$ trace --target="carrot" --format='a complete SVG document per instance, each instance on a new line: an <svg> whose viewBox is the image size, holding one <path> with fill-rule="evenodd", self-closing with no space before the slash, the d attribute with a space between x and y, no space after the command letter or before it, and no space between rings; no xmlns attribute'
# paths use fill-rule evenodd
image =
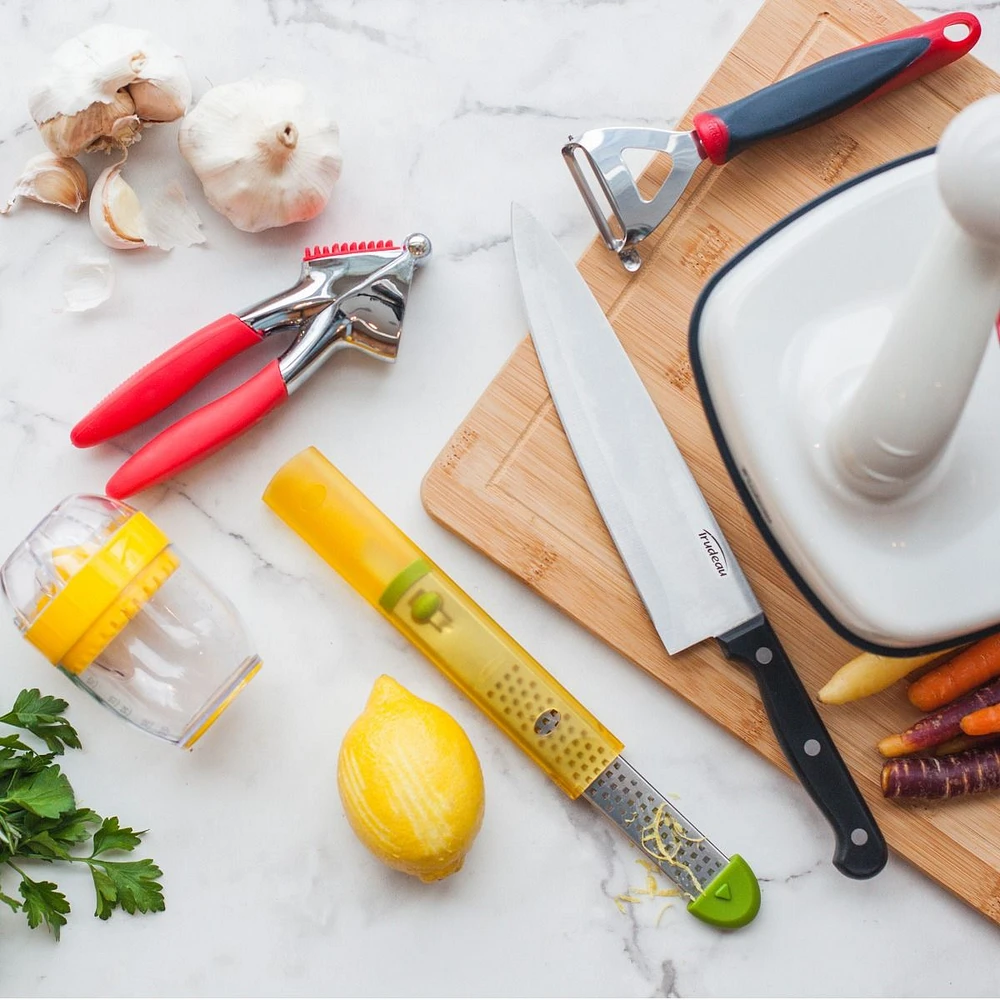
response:
<svg viewBox="0 0 1000 1000"><path fill-rule="evenodd" d="M1000 675L1000 632L974 644L945 663L929 672L910 685L907 695L914 706L926 712L935 710Z"/></svg>
<svg viewBox="0 0 1000 1000"><path fill-rule="evenodd" d="M990 734L1000 733L1000 705L995 705L974 711L962 718L961 725L963 732L970 736L984 736Z"/></svg>
<svg viewBox="0 0 1000 1000"><path fill-rule="evenodd" d="M878 749L885 757L896 757L934 747L961 734L963 718L976 710L1000 703L1000 680L995 680L932 714L924 717L904 732L887 737L879 743Z"/></svg>
<svg viewBox="0 0 1000 1000"><path fill-rule="evenodd" d="M1000 734L995 733L981 736L971 736L963 734L934 747L931 752L937 756L949 755L975 748L980 748L986 745L1000 743Z"/></svg>
<svg viewBox="0 0 1000 1000"><path fill-rule="evenodd" d="M1000 790L1000 747L987 749L974 749L962 753L939 757L904 758L887 762L882 769L882 791L886 798L946 799L964 795Z"/></svg>
<svg viewBox="0 0 1000 1000"><path fill-rule="evenodd" d="M880 692L913 671L947 654L940 652L932 654L914 657L891 657L868 653L863 653L850 660L835 673L818 693L819 701L828 704L842 704Z"/></svg>

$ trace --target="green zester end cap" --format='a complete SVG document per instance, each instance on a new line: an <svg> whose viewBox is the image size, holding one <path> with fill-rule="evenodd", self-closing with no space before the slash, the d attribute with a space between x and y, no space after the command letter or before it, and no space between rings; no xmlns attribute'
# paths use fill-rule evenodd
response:
<svg viewBox="0 0 1000 1000"><path fill-rule="evenodd" d="M699 919L715 926L732 929L744 926L754 919L760 908L760 889L756 877L747 863L738 855L733 855L729 863L705 888L701 895L690 903L687 908L690 913Z"/></svg>

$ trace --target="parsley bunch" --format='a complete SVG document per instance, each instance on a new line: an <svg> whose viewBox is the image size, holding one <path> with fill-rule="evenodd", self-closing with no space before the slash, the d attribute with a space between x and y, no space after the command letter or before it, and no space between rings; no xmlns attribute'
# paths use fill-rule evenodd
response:
<svg viewBox="0 0 1000 1000"><path fill-rule="evenodd" d="M163 873L152 860L110 860L104 855L131 852L140 844L143 833L119 825L118 817L103 818L91 809L77 806L71 785L54 760L68 748L82 747L77 733L63 715L68 703L33 690L22 690L10 712L0 717L0 723L25 731L44 743L48 752L39 753L15 734L0 737L0 876L7 866L20 876L19 899L5 893L0 882L0 901L16 912L23 911L32 929L44 923L57 940L71 906L54 882L33 880L21 867L26 860L85 864L90 869L96 892L96 916L105 921L118 906L130 914L165 910L162 887L157 881ZM86 850L90 853L74 854L71 850Z"/></svg>

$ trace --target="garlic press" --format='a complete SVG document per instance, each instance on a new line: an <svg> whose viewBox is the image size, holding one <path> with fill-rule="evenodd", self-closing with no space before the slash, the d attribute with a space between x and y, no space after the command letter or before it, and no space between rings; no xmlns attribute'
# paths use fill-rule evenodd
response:
<svg viewBox="0 0 1000 1000"><path fill-rule="evenodd" d="M122 500L197 463L259 421L301 387L330 356L345 348L353 348L384 362L396 360L407 297L416 265L429 258L431 241L420 232L408 236L400 247L387 240L311 247L304 252L300 277L293 286L254 305L240 315L229 314L200 329L151 362L108 395L73 428L70 439L78 447L91 447L133 428L168 407L225 362L271 336L293 331L296 337L285 352L236 389L185 416L141 447L108 481L106 493Z"/></svg>
<svg viewBox="0 0 1000 1000"><path fill-rule="evenodd" d="M648 237L671 212L700 163L706 159L720 166L758 141L792 133L826 120L862 102L888 92L951 63L970 51L981 35L981 24L972 13L955 12L829 57L748 96L718 108L695 114L691 132L633 127L592 128L563 146L562 154L606 246L618 255L627 271L636 271L642 264L635 246ZM622 155L628 148L666 153L671 159L670 171L658 192L650 198L644 197ZM589 168L612 213L608 221L604 207L584 168Z"/></svg>

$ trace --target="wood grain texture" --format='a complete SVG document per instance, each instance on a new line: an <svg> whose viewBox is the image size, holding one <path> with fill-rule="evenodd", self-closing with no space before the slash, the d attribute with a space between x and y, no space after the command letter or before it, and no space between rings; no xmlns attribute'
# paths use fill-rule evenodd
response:
<svg viewBox="0 0 1000 1000"><path fill-rule="evenodd" d="M692 378L686 345L689 313L704 282L729 256L790 211L838 182L900 155L932 145L956 111L985 94L1000 91L1000 77L969 57L935 75L806 131L753 148L722 169L702 164L670 218L642 246L643 268L630 276L597 240L580 260L580 269L611 320L707 498L761 602L810 691L814 692L856 651L823 623L781 570L741 504L714 445ZM530 340L521 343L427 474L421 495L429 513L776 764L789 770L770 730L751 677L724 659L716 644L708 641L671 658L662 647L593 503L555 413ZM820 711L894 850L998 923L1000 917L1000 801L990 798L933 806L886 803L880 794L878 738L908 725L915 716L897 689L853 705ZM687 115L731 101L828 55L916 23L916 17L891 0L768 0L706 86ZM641 181L647 195L663 182L662 166L654 160Z"/></svg>

